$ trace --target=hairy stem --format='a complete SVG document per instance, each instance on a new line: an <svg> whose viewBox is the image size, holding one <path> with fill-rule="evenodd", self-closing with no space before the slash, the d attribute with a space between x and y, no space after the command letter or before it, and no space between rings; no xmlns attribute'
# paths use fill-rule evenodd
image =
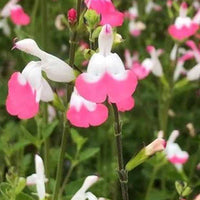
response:
<svg viewBox="0 0 200 200"><path fill-rule="evenodd" d="M117 150L118 170L119 180L121 185L122 199L125 200L129 200L128 189L128 174L124 167L123 153L122 142L122 137L121 139L122 133L121 126L119 117L119 113L116 104L112 104L114 116L115 121L114 125L115 133L116 144Z"/></svg>

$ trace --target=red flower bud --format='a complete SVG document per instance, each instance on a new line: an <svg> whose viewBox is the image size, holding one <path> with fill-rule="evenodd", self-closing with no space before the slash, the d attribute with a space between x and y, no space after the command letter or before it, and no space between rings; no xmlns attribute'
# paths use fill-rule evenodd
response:
<svg viewBox="0 0 200 200"><path fill-rule="evenodd" d="M77 11L73 8L69 10L68 13L68 21L70 24L74 24L77 20Z"/></svg>

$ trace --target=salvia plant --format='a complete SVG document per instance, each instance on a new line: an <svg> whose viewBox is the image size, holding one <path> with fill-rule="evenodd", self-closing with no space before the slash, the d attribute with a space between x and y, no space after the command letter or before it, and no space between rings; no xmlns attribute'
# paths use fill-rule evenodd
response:
<svg viewBox="0 0 200 200"><path fill-rule="evenodd" d="M0 150L0 200L141 200L200 200L200 139L199 135L200 103L200 49L199 45L200 35L200 2L196 0L139 0L1 0L0 5Z"/></svg>

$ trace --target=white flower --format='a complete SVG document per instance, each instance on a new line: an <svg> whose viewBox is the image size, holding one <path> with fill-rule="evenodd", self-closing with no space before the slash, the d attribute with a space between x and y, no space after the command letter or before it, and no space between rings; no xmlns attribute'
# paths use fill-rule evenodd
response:
<svg viewBox="0 0 200 200"><path fill-rule="evenodd" d="M99 177L94 175L90 175L92 176L88 176L85 180L82 186L75 194L72 198L71 200L87 200L85 199L92 200L105 200L105 199L101 197L102 198L97 198L95 195L90 192L86 192L90 187L98 181Z"/></svg>
<svg viewBox="0 0 200 200"><path fill-rule="evenodd" d="M35 155L35 165L36 173L31 175L32 176L27 177L27 185L36 185L37 193L40 200L44 200L45 196L45 182L49 181L45 178L44 169L44 167L42 159L39 155Z"/></svg>

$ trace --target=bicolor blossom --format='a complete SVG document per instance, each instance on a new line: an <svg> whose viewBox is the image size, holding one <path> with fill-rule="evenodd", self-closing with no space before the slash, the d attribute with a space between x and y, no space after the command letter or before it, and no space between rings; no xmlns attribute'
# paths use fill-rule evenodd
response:
<svg viewBox="0 0 200 200"><path fill-rule="evenodd" d="M98 39L99 45L99 53L95 53L91 58L88 65L87 72L82 74L77 77L75 84L76 88L79 94L86 99L93 102L100 103L104 102L108 98L109 103L117 103L123 101L125 101L131 97L135 90L137 85L137 78L134 73L130 70L126 70L122 61L119 56L115 53L111 53L111 50L113 42L113 36L112 29L110 25L104 25Z"/></svg>
<svg viewBox="0 0 200 200"><path fill-rule="evenodd" d="M88 9L90 9L94 10L99 14L101 15L101 20L100 24L102 25L109 24L114 27L122 25L124 20L124 14L120 12L117 10L116 9L111 0L85 0L85 3Z"/></svg>
<svg viewBox="0 0 200 200"><path fill-rule="evenodd" d="M48 102L53 100L53 92L48 82L44 79L42 75L42 71L44 71L49 79L53 81L60 82L70 82L75 78L73 70L70 66L63 61L56 57L41 50L33 39L25 39L20 41L16 42L14 47L20 50L40 58L40 61L32 61L27 64L22 73L18 72L13 73L8 83L8 96L6 102L6 108L9 114L18 116L21 119L27 119L35 116L39 109L39 102L40 100Z"/></svg>
<svg viewBox="0 0 200 200"><path fill-rule="evenodd" d="M0 16L4 18L6 18L10 17L12 22L16 25L19 25L24 26L29 24L30 23L30 19L29 15L24 12L24 10L18 3L19 0L10 0L3 8L0 13Z"/></svg>
<svg viewBox="0 0 200 200"><path fill-rule="evenodd" d="M133 1L132 5L133 6L128 9L128 10L125 14L125 15L128 19L133 20L137 18L139 14L137 2L135 1Z"/></svg>
<svg viewBox="0 0 200 200"><path fill-rule="evenodd" d="M97 126L105 122L108 117L108 111L107 107L102 104L97 104L93 102L87 100L80 96L77 91L75 87L74 90L71 96L70 105L66 115L71 124L72 124L75 126L82 127L86 128L90 126Z"/></svg>
<svg viewBox="0 0 200 200"><path fill-rule="evenodd" d="M140 36L142 31L146 29L146 26L143 22L139 21L131 20L128 25L129 27L129 32L132 36L136 37Z"/></svg>
<svg viewBox="0 0 200 200"><path fill-rule="evenodd" d="M126 49L125 54L126 67L134 72L138 79L141 80L147 77L151 71L153 67L153 63L151 59L149 58L144 59L141 64L135 54L132 58L130 52L131 51L127 50Z"/></svg>
<svg viewBox="0 0 200 200"><path fill-rule="evenodd" d="M92 200L105 200L105 199L101 197L102 198L97 198L93 193L89 192L87 192L88 189L99 180L99 177L94 175L93 175L86 177L86 178L82 186L75 194L72 198L71 200L87 200L85 199Z"/></svg>
<svg viewBox="0 0 200 200"><path fill-rule="evenodd" d="M169 26L168 31L169 33L174 39L179 40L183 40L195 34L199 28L199 24L200 22L199 18L200 12L197 12L197 13L193 19L187 16L187 14L188 8L186 3L184 2L180 5L179 16L175 19L175 23L174 24Z"/></svg>
<svg viewBox="0 0 200 200"><path fill-rule="evenodd" d="M182 169L182 165L187 162L188 158L189 158L189 154L185 151L181 150L180 146L176 143L175 142L176 139L179 135L179 131L175 130L171 133L171 134L167 142L167 145L165 150L166 156L169 161L170 162L178 169L176 170L180 170Z"/></svg>
<svg viewBox="0 0 200 200"><path fill-rule="evenodd" d="M162 9L162 7L151 0L149 0L145 7L145 12L148 14L150 14L152 10L157 11L161 11Z"/></svg>
<svg viewBox="0 0 200 200"><path fill-rule="evenodd" d="M32 175L27 177L26 184L29 185L36 185L37 194L40 200L44 200L45 198L45 193L46 195L45 188L45 184L48 180L45 176L44 170L44 166L42 158L38 155L35 155L35 167L36 173L32 174Z"/></svg>

